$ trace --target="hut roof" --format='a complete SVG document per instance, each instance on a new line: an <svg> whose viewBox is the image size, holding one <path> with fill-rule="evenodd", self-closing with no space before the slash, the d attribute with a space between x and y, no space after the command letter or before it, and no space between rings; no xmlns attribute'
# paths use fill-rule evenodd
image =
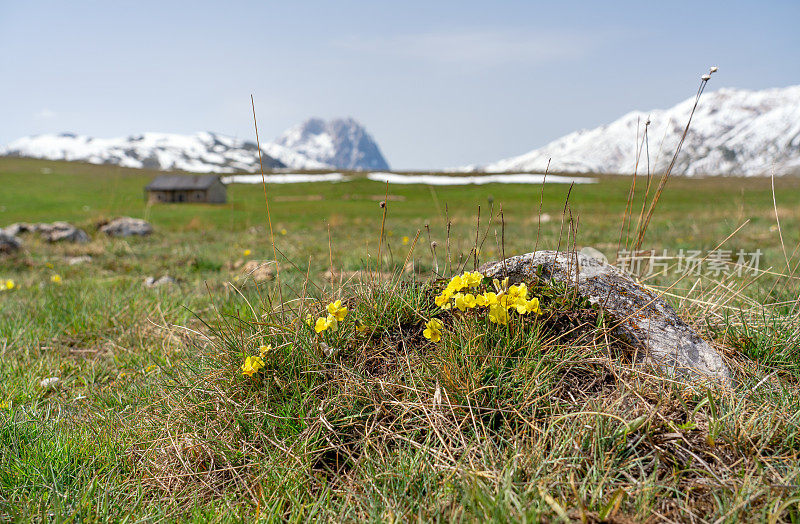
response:
<svg viewBox="0 0 800 524"><path fill-rule="evenodd" d="M176 190L198 190L207 189L219 180L219 176L215 175L159 175L152 182L145 187L146 190L157 190L161 191Z"/></svg>

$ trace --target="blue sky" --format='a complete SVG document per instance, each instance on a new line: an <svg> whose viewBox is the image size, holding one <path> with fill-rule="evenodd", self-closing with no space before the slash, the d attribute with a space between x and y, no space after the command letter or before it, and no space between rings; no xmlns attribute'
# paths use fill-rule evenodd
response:
<svg viewBox="0 0 800 524"><path fill-rule="evenodd" d="M721 67L708 88L733 87L756 89L800 84L800 1L615 2L407 1L176 2L162 1L111 2L2 0L0 12L0 144L28 134L67 131L105 137L152 131L186 133L207 130L253 139L250 93L255 97L261 139L268 139L310 116L353 116L368 127L393 168L433 168L487 162L526 152L573 130L604 124L633 109L668 107L694 94L700 76L711 64Z"/></svg>

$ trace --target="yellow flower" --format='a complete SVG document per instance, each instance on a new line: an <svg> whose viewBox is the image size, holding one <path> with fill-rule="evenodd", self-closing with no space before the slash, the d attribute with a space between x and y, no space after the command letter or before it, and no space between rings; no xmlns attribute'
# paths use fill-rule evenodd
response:
<svg viewBox="0 0 800 524"><path fill-rule="evenodd" d="M483 279L483 275L479 272L476 271L471 273L466 271L462 277L468 287L472 288L477 287L482 283Z"/></svg>
<svg viewBox="0 0 800 524"><path fill-rule="evenodd" d="M472 308L476 307L477 303L476 297L473 294L470 293L466 294L464 298L465 304L468 308Z"/></svg>
<svg viewBox="0 0 800 524"><path fill-rule="evenodd" d="M444 289L442 293L435 298L435 304L439 307L445 309L449 309L450 306L449 301L452 295L452 293L448 289Z"/></svg>
<svg viewBox="0 0 800 524"><path fill-rule="evenodd" d="M334 302L327 305L327 309L328 313L334 317L338 321L342 321L346 316L348 312L347 307L342 306L340 299Z"/></svg>
<svg viewBox="0 0 800 524"><path fill-rule="evenodd" d="M245 361L241 368L244 375L251 376L257 372L264 367L264 362L262 358L258 356L247 356Z"/></svg>
<svg viewBox="0 0 800 524"><path fill-rule="evenodd" d="M517 300L516 298L511 296L506 292L501 292L498 297L499 304L507 308L513 307L516 304Z"/></svg>
<svg viewBox="0 0 800 524"><path fill-rule="evenodd" d="M521 284L511 286L508 290L508 294L513 302L517 302L521 300L527 300L527 287L525 283L519 283Z"/></svg>
<svg viewBox="0 0 800 524"><path fill-rule="evenodd" d="M306 317L305 322L308 326L311 326L313 323L313 317L311 313L308 313Z"/></svg>
<svg viewBox="0 0 800 524"><path fill-rule="evenodd" d="M62 283L62 279L60 275L56 274L55 274L50 277L51 282L58 284L60 284Z"/></svg>
<svg viewBox="0 0 800 524"><path fill-rule="evenodd" d="M508 313L506 308L499 304L496 304L489 307L489 320L494 323L504 325L508 323L509 318Z"/></svg>
<svg viewBox="0 0 800 524"><path fill-rule="evenodd" d="M5 402L0 402L0 410L4 410L9 409L9 403Z"/></svg>
<svg viewBox="0 0 800 524"><path fill-rule="evenodd" d="M284 236L287 235L287 231L284 227L282 230L281 228L280 234Z"/></svg>
<svg viewBox="0 0 800 524"><path fill-rule="evenodd" d="M455 302L458 309L462 311L473 308L477 305L477 300L475 296L471 293L465 294L458 293L456 296Z"/></svg>
<svg viewBox="0 0 800 524"><path fill-rule="evenodd" d="M268 353L272 350L272 346L270 345L263 345L259 347L259 353L261 358L263 359L266 355Z"/></svg>
<svg viewBox="0 0 800 524"><path fill-rule="evenodd" d="M402 239L402 245L408 245L409 241L409 237L407 236L403 236Z"/></svg>
<svg viewBox="0 0 800 524"><path fill-rule="evenodd" d="M11 290L15 288L15 284L14 280L9 279L5 281L1 287L7 290Z"/></svg>
<svg viewBox="0 0 800 524"><path fill-rule="evenodd" d="M535 313L539 315L543 314L540 306L538 298L534 297L526 302L527 312L531 313Z"/></svg>
<svg viewBox="0 0 800 524"><path fill-rule="evenodd" d="M490 306L495 305L499 303L499 300L497 294L493 292L487 292L483 294L483 297L485 301L485 306Z"/></svg>
<svg viewBox="0 0 800 524"><path fill-rule="evenodd" d="M145 369L145 373L148 373L156 369L158 367L154 364L152 364Z"/></svg>
<svg viewBox="0 0 800 524"><path fill-rule="evenodd" d="M465 311L466 307L466 305L464 301L464 294L459 292L453 296L455 306L461 311Z"/></svg>
<svg viewBox="0 0 800 524"><path fill-rule="evenodd" d="M336 317L330 314L329 314L326 319L326 323L327 323L329 329L333 330L331 331L336 331L338 328L338 321Z"/></svg>
<svg viewBox="0 0 800 524"><path fill-rule="evenodd" d="M251 251L250 249L246 249L243 251L243 255L246 257L251 255Z"/></svg>
<svg viewBox="0 0 800 524"><path fill-rule="evenodd" d="M461 291L466 285L460 275L455 275L448 284L446 289L448 289L453 292Z"/></svg>
<svg viewBox="0 0 800 524"><path fill-rule="evenodd" d="M330 329L335 332L338 328L338 323L337 318L330 314L326 317L321 317L317 319L315 326L315 331L318 333Z"/></svg>
<svg viewBox="0 0 800 524"><path fill-rule="evenodd" d="M443 327L443 322L436 318L434 318L426 323L426 328L423 332L424 337L436 343L441 340L441 330Z"/></svg>
<svg viewBox="0 0 800 524"><path fill-rule="evenodd" d="M507 277L501 281L499 279L495 278L493 280L493 284L495 288L495 290L499 293L507 289L508 285L508 277Z"/></svg>

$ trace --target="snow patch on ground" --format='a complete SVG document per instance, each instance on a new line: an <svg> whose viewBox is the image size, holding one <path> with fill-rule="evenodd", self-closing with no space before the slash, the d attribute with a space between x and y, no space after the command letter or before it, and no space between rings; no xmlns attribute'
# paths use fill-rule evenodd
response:
<svg viewBox="0 0 800 524"><path fill-rule="evenodd" d="M232 184L236 183L243 184L261 184L263 180L268 184L288 184L318 182L339 182L347 180L345 176L341 173L311 174L286 173L276 174L264 175L262 180L262 175L235 175L223 177L222 182L226 184Z"/></svg>
<svg viewBox="0 0 800 524"><path fill-rule="evenodd" d="M494 183L505 184L540 184L544 182L566 184L587 184L596 183L596 179L585 177L571 177L556 175L552 175L521 173L512 173L493 175L459 176L437 175L411 175L383 172L373 172L366 175L369 180L393 184L415 184L445 186L470 185L481 185Z"/></svg>

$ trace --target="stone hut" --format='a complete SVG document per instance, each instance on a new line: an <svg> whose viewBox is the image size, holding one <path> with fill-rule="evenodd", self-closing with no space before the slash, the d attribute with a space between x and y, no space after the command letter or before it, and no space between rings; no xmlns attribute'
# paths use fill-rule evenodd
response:
<svg viewBox="0 0 800 524"><path fill-rule="evenodd" d="M226 203L226 187L217 175L160 175L145 187L147 203L178 203L182 202L197 203Z"/></svg>

